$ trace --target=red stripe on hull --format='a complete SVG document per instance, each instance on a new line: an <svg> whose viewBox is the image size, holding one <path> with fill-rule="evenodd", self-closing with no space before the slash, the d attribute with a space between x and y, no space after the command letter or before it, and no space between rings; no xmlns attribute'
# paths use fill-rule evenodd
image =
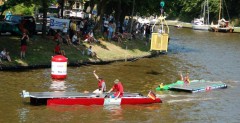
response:
<svg viewBox="0 0 240 123"><path fill-rule="evenodd" d="M49 99L47 100L47 104L48 106L55 105L103 105L104 103L104 98L55 98L53 99Z"/></svg>
<svg viewBox="0 0 240 123"><path fill-rule="evenodd" d="M55 98L53 99L49 99L47 100L47 104L48 106L55 105L104 105L104 99L106 98ZM121 103L121 105L126 104L136 105L137 104L145 104L158 103L162 103L161 99L159 98L155 98L157 99L153 100L150 98L122 98Z"/></svg>
<svg viewBox="0 0 240 123"><path fill-rule="evenodd" d="M145 104L158 103L162 103L162 102L160 98L157 98L154 100L150 98L122 98L121 104L133 104L131 105L140 104Z"/></svg>

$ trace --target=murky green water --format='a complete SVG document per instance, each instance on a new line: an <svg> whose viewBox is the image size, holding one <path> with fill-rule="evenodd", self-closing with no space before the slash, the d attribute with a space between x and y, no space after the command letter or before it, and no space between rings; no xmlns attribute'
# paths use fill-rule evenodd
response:
<svg viewBox="0 0 240 123"><path fill-rule="evenodd" d="M33 122L39 123L48 122L68 122L75 123L84 122L88 123L95 122L148 122L146 123L160 122L238 122L240 119L239 79L240 67L240 34L236 33L219 33L195 31L190 29L181 29L171 28L171 40L168 54L149 59L142 59L131 62L119 62L102 66L85 66L68 68L68 77L66 81L58 84L52 82L50 76L50 69L42 69L19 72L0 72L0 123ZM86 90L91 91L96 89L97 83L92 73L93 70L97 70L98 75L106 80L108 90L112 86L114 79L118 78L123 82L124 90L128 92L139 92L146 95L149 90L155 90L159 83L170 83L178 80L178 72L181 71L184 73L189 72L192 79L202 79L214 81L223 81L228 85L228 89L223 89L194 94L181 92L156 92L163 100L163 104L139 105L107 106L58 106L54 107L42 106L33 106L28 104L29 100L21 98L19 94L23 89L32 92L36 92L60 90L71 91L77 91L82 92Z"/></svg>

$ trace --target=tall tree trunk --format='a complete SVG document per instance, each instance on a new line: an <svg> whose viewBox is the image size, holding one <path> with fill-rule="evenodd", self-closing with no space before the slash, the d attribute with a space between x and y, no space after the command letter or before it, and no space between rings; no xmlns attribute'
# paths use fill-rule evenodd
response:
<svg viewBox="0 0 240 123"><path fill-rule="evenodd" d="M121 9L122 11L119 19L120 23L121 28L122 27L125 19L125 17L127 14L127 7L129 6L121 6Z"/></svg>
<svg viewBox="0 0 240 123"><path fill-rule="evenodd" d="M47 15L48 7L48 3L47 5L48 0L42 0L43 16L43 20L42 31L42 36L45 37L46 35L46 34L47 26L46 28L47 22Z"/></svg>
<svg viewBox="0 0 240 123"><path fill-rule="evenodd" d="M97 11L98 9L98 14L99 20L96 25L97 25L95 29L101 29L101 27L103 23L103 16L105 12L105 7L107 3L107 0L100 0L97 6L98 7Z"/></svg>
<svg viewBox="0 0 240 123"><path fill-rule="evenodd" d="M120 17L122 13L122 7L121 9L122 4L122 0L118 0L116 12L115 18L116 22L116 24L117 26L120 21Z"/></svg>
<svg viewBox="0 0 240 123"><path fill-rule="evenodd" d="M132 33L133 21L134 8L135 4L135 0L133 0L132 10L131 17L131 22L130 29L130 33Z"/></svg>
<svg viewBox="0 0 240 123"><path fill-rule="evenodd" d="M63 18L64 7L65 5L64 4L64 0L62 0L61 3L61 18Z"/></svg>

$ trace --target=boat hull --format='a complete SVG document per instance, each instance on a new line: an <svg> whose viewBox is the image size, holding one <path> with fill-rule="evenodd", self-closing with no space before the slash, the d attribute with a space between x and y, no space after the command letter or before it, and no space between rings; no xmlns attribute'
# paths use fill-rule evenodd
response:
<svg viewBox="0 0 240 123"><path fill-rule="evenodd" d="M208 31L210 27L209 25L194 25L193 23L192 28L195 30L204 30Z"/></svg>
<svg viewBox="0 0 240 123"><path fill-rule="evenodd" d="M209 31L216 32L228 32L232 33L234 30L234 28L230 27L218 27L212 26L214 27L210 27L209 30Z"/></svg>
<svg viewBox="0 0 240 123"><path fill-rule="evenodd" d="M108 93L101 94L101 95L94 93L89 93L69 92L28 92L24 90L23 91L20 95L24 98L30 97L30 104L33 105L81 105L118 105L131 104L129 105L143 104L160 103L162 102L160 98L156 97L154 93L150 92L149 92L148 96L144 96L139 93L129 93L125 92L123 97L119 98L109 98L109 95L114 94L112 93L108 94Z"/></svg>

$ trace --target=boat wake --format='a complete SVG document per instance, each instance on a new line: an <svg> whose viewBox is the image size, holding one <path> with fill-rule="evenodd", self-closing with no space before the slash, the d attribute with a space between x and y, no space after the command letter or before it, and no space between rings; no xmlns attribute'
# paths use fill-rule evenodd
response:
<svg viewBox="0 0 240 123"><path fill-rule="evenodd" d="M212 98L201 97L203 96L197 96L193 94L189 95L181 95L177 94L179 95L169 94L165 94L161 95L157 94L156 97L158 97L164 100L164 102L171 103L187 102L194 101L202 101L211 100L215 99L211 97Z"/></svg>
<svg viewBox="0 0 240 123"><path fill-rule="evenodd" d="M175 98L180 97L189 97L187 98L196 97L193 95L175 95L169 94L171 95L167 94L163 95L158 95L157 93L156 97L163 98L172 97L170 98L175 97Z"/></svg>
<svg viewBox="0 0 240 123"><path fill-rule="evenodd" d="M213 98L189 98L185 99L173 100L171 100L165 101L168 103L174 103L185 102L196 101L200 101L213 100Z"/></svg>

